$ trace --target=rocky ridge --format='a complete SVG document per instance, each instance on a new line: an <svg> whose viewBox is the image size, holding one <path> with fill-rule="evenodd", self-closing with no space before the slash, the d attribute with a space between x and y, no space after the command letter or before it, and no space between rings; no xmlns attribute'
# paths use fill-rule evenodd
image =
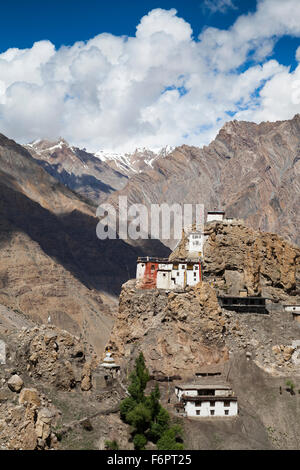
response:
<svg viewBox="0 0 300 470"><path fill-rule="evenodd" d="M200 148L183 145L175 149L167 156L155 160L151 168L132 176L125 187L109 196L108 201L116 206L119 195L127 195L129 204L142 203L148 207L152 204L172 203L203 203L207 211L214 208L225 209L229 217L243 218L253 229L276 233L299 245L300 241L299 234L300 218L298 208L300 204L300 161L299 157L300 141L300 114L289 120L257 124L249 122L237 121L229 122L223 126L216 138L210 145Z"/></svg>

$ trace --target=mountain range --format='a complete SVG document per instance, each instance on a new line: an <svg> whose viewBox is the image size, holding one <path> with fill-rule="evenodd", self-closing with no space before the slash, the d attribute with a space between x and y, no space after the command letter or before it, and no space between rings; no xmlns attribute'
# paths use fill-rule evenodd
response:
<svg viewBox="0 0 300 470"><path fill-rule="evenodd" d="M0 141L1 238L0 243L1 262L0 279L1 287L0 300L3 305L16 309L38 321L44 321L50 316L59 327L68 328L73 332L79 328L99 351L108 340L117 306L117 297L124 282L135 276L136 257L145 255L168 256L170 251L166 240L99 240L96 235L96 206L104 201L117 205L118 195L126 195L129 203L143 203L149 206L153 203L204 203L206 209L214 208L225 209L228 216L244 219L245 224L255 229L274 232L299 245L300 206L300 115L296 115L292 120L258 124L234 121L226 124L209 146L200 148L184 145L171 151L166 149L159 154L144 150L135 152L127 158L128 168L121 168L120 160L98 156L71 146L61 138L58 142L41 140L23 147L1 134Z"/></svg>

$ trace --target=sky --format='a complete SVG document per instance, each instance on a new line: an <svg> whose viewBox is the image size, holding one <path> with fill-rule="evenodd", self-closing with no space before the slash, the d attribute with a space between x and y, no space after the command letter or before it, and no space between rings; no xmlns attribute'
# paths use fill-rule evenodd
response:
<svg viewBox="0 0 300 470"><path fill-rule="evenodd" d="M174 146L185 144L200 146L210 143L226 121L233 119L258 122L288 119L300 112L300 0L294 0L126 0L50 0L16 0L1 5L0 59L0 132L24 144L42 138L56 139L61 136L71 144L93 151L128 152L144 147L156 150L167 145Z"/></svg>

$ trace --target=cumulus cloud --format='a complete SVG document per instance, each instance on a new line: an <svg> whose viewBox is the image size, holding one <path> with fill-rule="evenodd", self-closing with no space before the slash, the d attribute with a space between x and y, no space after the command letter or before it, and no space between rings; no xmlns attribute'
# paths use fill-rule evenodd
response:
<svg viewBox="0 0 300 470"><path fill-rule="evenodd" d="M256 12L239 17L229 29L205 28L196 39L190 25L174 10L154 9L141 19L134 37L118 37L107 33L98 35L86 42L78 42L68 47L55 48L48 40L35 43L31 49L10 49L0 55L0 131L22 143L41 138L55 138L62 136L72 144L85 147L91 150L130 151L138 147L160 148L165 145L179 145L183 143L200 146L210 141L224 122L231 118L258 121L290 118L299 111L299 101L295 85L300 84L300 65L292 72L272 57L274 46L280 37L287 35L300 37L300 12L298 0L259 0ZM296 61L300 61L300 47L295 53Z"/></svg>

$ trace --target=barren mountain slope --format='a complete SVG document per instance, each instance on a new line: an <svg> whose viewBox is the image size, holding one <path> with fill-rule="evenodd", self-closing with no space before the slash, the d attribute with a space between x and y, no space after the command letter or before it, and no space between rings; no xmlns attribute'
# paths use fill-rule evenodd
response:
<svg viewBox="0 0 300 470"><path fill-rule="evenodd" d="M56 142L52 142L45 140L41 140L25 146L32 156L46 171L66 186L97 204L104 200L108 195L116 190L124 187L127 182L127 177L119 171L113 169L109 165L92 154L75 147L70 147L65 140L61 139Z"/></svg>
<svg viewBox="0 0 300 470"><path fill-rule="evenodd" d="M118 294L121 284L134 274L137 255L144 255L143 247L136 248L127 244L121 240L99 240L96 235L97 220L94 215L95 209L84 201L77 195L51 177L30 155L25 149L1 135L0 156L0 254L2 259L0 276L2 303L20 310L35 319L46 320L50 314L53 322L73 332L77 329L85 334L98 351L102 348L107 340L112 323L110 308L114 309L115 301L111 298ZM162 255L168 252L162 245L154 241L154 252L161 250ZM151 251L151 246L147 246L146 251Z"/></svg>

